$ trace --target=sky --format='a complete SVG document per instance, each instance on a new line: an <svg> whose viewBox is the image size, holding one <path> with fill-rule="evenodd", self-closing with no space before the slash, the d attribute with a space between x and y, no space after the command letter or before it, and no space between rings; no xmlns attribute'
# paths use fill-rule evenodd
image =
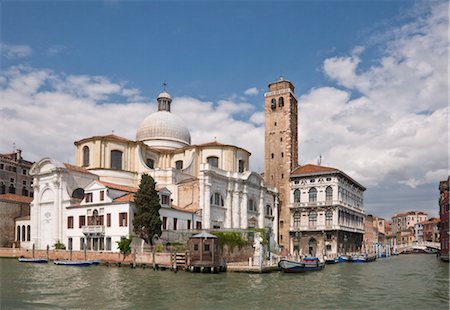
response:
<svg viewBox="0 0 450 310"><path fill-rule="evenodd" d="M448 1L381 1L165 1L7 1L0 2L0 153L11 152L14 147L22 149L24 158L35 161L46 156L74 164L74 141L90 136L114 133L135 140L136 129L145 117L156 110L155 102L164 82L173 98L172 111L181 117L190 131L194 145L216 140L248 149L252 154L250 166L253 171L264 172L264 95L268 84L282 76L294 84L299 103L299 164L315 163L322 155L322 165L340 169L365 186L365 211L389 219L394 213L412 210L426 211L431 216L438 216L438 183L449 175L448 66Z"/></svg>

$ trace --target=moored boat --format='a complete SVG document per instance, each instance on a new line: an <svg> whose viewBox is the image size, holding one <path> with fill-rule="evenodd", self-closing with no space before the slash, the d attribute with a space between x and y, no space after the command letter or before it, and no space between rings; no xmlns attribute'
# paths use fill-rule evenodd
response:
<svg viewBox="0 0 450 310"><path fill-rule="evenodd" d="M372 262L376 260L376 256L374 255L371 256L363 254L364 255L358 255L352 256L350 260L348 261L358 263Z"/></svg>
<svg viewBox="0 0 450 310"><path fill-rule="evenodd" d="M336 258L329 258L325 260L325 264L334 264L339 263L339 260Z"/></svg>
<svg viewBox="0 0 450 310"><path fill-rule="evenodd" d="M47 259L39 258L27 258L22 257L18 258L19 263L20 262L37 263L48 263L48 261Z"/></svg>
<svg viewBox="0 0 450 310"><path fill-rule="evenodd" d="M97 260L56 260L55 259L54 264L58 265L71 266L84 266L97 265L101 262Z"/></svg>
<svg viewBox="0 0 450 310"><path fill-rule="evenodd" d="M278 264L279 267L285 272L300 272L320 270L324 268L325 267L325 263L320 261L318 258L314 257L308 257L306 258L305 258L300 261L296 261L285 259L280 260Z"/></svg>
<svg viewBox="0 0 450 310"><path fill-rule="evenodd" d="M341 255L337 257L337 261L341 263L342 262L348 262L350 258L348 258L350 257L345 255Z"/></svg>

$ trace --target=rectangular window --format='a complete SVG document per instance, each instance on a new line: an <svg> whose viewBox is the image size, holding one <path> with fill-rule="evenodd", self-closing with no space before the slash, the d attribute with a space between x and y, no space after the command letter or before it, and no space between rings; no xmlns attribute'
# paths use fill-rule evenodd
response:
<svg viewBox="0 0 450 310"><path fill-rule="evenodd" d="M205 252L209 252L210 250L210 245L208 244L204 244L204 250Z"/></svg>
<svg viewBox="0 0 450 310"><path fill-rule="evenodd" d="M187 220L187 229L190 230L191 228L191 220Z"/></svg>
<svg viewBox="0 0 450 310"><path fill-rule="evenodd" d="M99 238L99 250L101 251L105 250L104 238Z"/></svg>
<svg viewBox="0 0 450 310"><path fill-rule="evenodd" d="M86 216L82 215L83 216L79 216L79 228L83 228L81 227L85 226L86 220Z"/></svg>
<svg viewBox="0 0 450 310"><path fill-rule="evenodd" d="M85 246L84 242L84 238L82 236L80 239L80 250L84 250L84 246Z"/></svg>
<svg viewBox="0 0 450 310"><path fill-rule="evenodd" d="M173 218L173 230L177 230L177 218Z"/></svg>
<svg viewBox="0 0 450 310"><path fill-rule="evenodd" d="M27 170L25 169L23 169L22 172L23 175L26 175L27 174Z"/></svg>
<svg viewBox="0 0 450 310"><path fill-rule="evenodd" d="M178 170L182 170L183 168L183 161L181 160L179 160L175 162L176 169Z"/></svg>
<svg viewBox="0 0 450 310"><path fill-rule="evenodd" d="M26 186L27 185L27 181L25 180L23 180L22 184Z"/></svg>
<svg viewBox="0 0 450 310"><path fill-rule="evenodd" d="M238 165L238 171L241 173L245 172L244 171L245 161L243 160L239 160Z"/></svg>
<svg viewBox="0 0 450 310"><path fill-rule="evenodd" d="M162 195L161 198L161 204L166 205L170 205L170 200L169 196L165 195Z"/></svg>
<svg viewBox="0 0 450 310"><path fill-rule="evenodd" d="M104 191L100 191L100 201L104 201Z"/></svg>
<svg viewBox="0 0 450 310"><path fill-rule="evenodd" d="M92 193L86 193L85 198L85 202L88 203L93 201Z"/></svg>
<svg viewBox="0 0 450 310"><path fill-rule="evenodd" d="M126 227L127 225L127 213L125 212L123 213L119 213L119 226L122 227Z"/></svg>
<svg viewBox="0 0 450 310"><path fill-rule="evenodd" d="M163 222L162 225L163 230L166 230L167 228L167 217L163 217L162 222Z"/></svg>
<svg viewBox="0 0 450 310"><path fill-rule="evenodd" d="M67 228L69 229L73 229L74 225L73 227L74 222L73 220L73 216L68 216L67 221Z"/></svg>
<svg viewBox="0 0 450 310"><path fill-rule="evenodd" d="M109 212L107 215L107 227L111 227L111 215Z"/></svg>
<svg viewBox="0 0 450 310"><path fill-rule="evenodd" d="M17 172L17 168L16 167L12 167L13 172Z"/></svg>
<svg viewBox="0 0 450 310"><path fill-rule="evenodd" d="M10 183L14 183L15 182L14 178L10 178Z"/></svg>
<svg viewBox="0 0 450 310"><path fill-rule="evenodd" d="M68 250L72 250L73 248L73 240L70 236L68 239Z"/></svg>
<svg viewBox="0 0 450 310"><path fill-rule="evenodd" d="M0 169L3 170L4 170L4 165L2 162L0 165Z"/></svg>
<svg viewBox="0 0 450 310"><path fill-rule="evenodd" d="M111 251L111 239L112 238L108 237L106 239L106 249L107 251Z"/></svg>
<svg viewBox="0 0 450 310"><path fill-rule="evenodd" d="M198 244L194 244L194 251L198 251Z"/></svg>
<svg viewBox="0 0 450 310"><path fill-rule="evenodd" d="M196 224L196 229L198 230L202 229L202 223L199 221L197 221Z"/></svg>

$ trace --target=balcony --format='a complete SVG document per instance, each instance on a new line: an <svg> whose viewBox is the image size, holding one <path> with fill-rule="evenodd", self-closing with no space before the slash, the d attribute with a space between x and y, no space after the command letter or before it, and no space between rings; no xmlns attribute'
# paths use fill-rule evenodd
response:
<svg viewBox="0 0 450 310"><path fill-rule="evenodd" d="M103 225L89 225L87 226L83 226L82 229L83 234L88 235L104 235L105 231L105 226Z"/></svg>

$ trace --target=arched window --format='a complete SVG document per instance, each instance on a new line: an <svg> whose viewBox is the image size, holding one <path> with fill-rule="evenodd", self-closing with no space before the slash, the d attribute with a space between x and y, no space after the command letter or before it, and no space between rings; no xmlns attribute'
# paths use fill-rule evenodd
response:
<svg viewBox="0 0 450 310"><path fill-rule="evenodd" d="M283 97L279 97L278 103L279 107L283 107L284 105L284 98Z"/></svg>
<svg viewBox="0 0 450 310"><path fill-rule="evenodd" d="M21 240L20 236L21 230L20 226L21 225L17 226L16 241L20 241Z"/></svg>
<svg viewBox="0 0 450 310"><path fill-rule="evenodd" d="M314 226L312 227L316 226L317 220L317 212L315 211L311 211L309 214L309 226Z"/></svg>
<svg viewBox="0 0 450 310"><path fill-rule="evenodd" d="M111 169L122 170L122 152L117 150L113 150L112 152L111 150Z"/></svg>
<svg viewBox="0 0 450 310"><path fill-rule="evenodd" d="M224 200L221 194L219 193L214 193L210 198L210 204L218 206L224 206Z"/></svg>
<svg viewBox="0 0 450 310"><path fill-rule="evenodd" d="M25 241L26 239L26 229L25 225L22 225L22 231L21 233L22 237L22 241Z"/></svg>
<svg viewBox="0 0 450 310"><path fill-rule="evenodd" d="M90 162L90 151L88 146L84 146L83 149L83 167L89 166Z"/></svg>
<svg viewBox="0 0 450 310"><path fill-rule="evenodd" d="M274 110L276 109L276 100L274 97L271 101L271 109Z"/></svg>
<svg viewBox="0 0 450 310"><path fill-rule="evenodd" d="M295 189L294 192L294 202L298 202L297 203L301 201L301 193L299 189Z"/></svg>
<svg viewBox="0 0 450 310"><path fill-rule="evenodd" d="M317 191L314 187L310 189L308 193L309 193L309 202L316 202L317 200Z"/></svg>
<svg viewBox="0 0 450 310"><path fill-rule="evenodd" d="M12 183L9 187L9 188L8 192L12 194L15 194L16 192L16 190L13 184Z"/></svg>
<svg viewBox="0 0 450 310"><path fill-rule="evenodd" d="M243 160L239 160L238 163L238 171L241 173L243 173L245 169L245 161Z"/></svg>
<svg viewBox="0 0 450 310"><path fill-rule="evenodd" d="M182 170L183 168L183 161L181 160L179 160L175 162L176 169L178 170Z"/></svg>
<svg viewBox="0 0 450 310"><path fill-rule="evenodd" d="M326 202L332 202L333 198L333 190L331 186L328 186L326 189Z"/></svg>
<svg viewBox="0 0 450 310"><path fill-rule="evenodd" d="M22 195L24 196L28 196L28 191L26 187L27 186L23 186L22 191Z"/></svg>
<svg viewBox="0 0 450 310"><path fill-rule="evenodd" d="M147 167L151 169L154 169L154 160L150 158L147 158L146 163Z"/></svg>
<svg viewBox="0 0 450 310"><path fill-rule="evenodd" d="M30 226L29 224L27 227L27 241L30 241L31 237L30 239L31 235L31 231Z"/></svg>
<svg viewBox="0 0 450 310"><path fill-rule="evenodd" d="M4 183L2 183L0 187L0 194L6 194L6 187Z"/></svg>
<svg viewBox="0 0 450 310"><path fill-rule="evenodd" d="M211 156L207 158L207 163L212 166L218 168L218 166L219 158L215 156Z"/></svg>
<svg viewBox="0 0 450 310"><path fill-rule="evenodd" d="M294 226L297 226L297 228L300 224L301 217L301 213L298 211L296 211L293 215L293 220Z"/></svg>
<svg viewBox="0 0 450 310"><path fill-rule="evenodd" d="M272 208L270 205L266 205L266 216L271 216L273 215Z"/></svg>

